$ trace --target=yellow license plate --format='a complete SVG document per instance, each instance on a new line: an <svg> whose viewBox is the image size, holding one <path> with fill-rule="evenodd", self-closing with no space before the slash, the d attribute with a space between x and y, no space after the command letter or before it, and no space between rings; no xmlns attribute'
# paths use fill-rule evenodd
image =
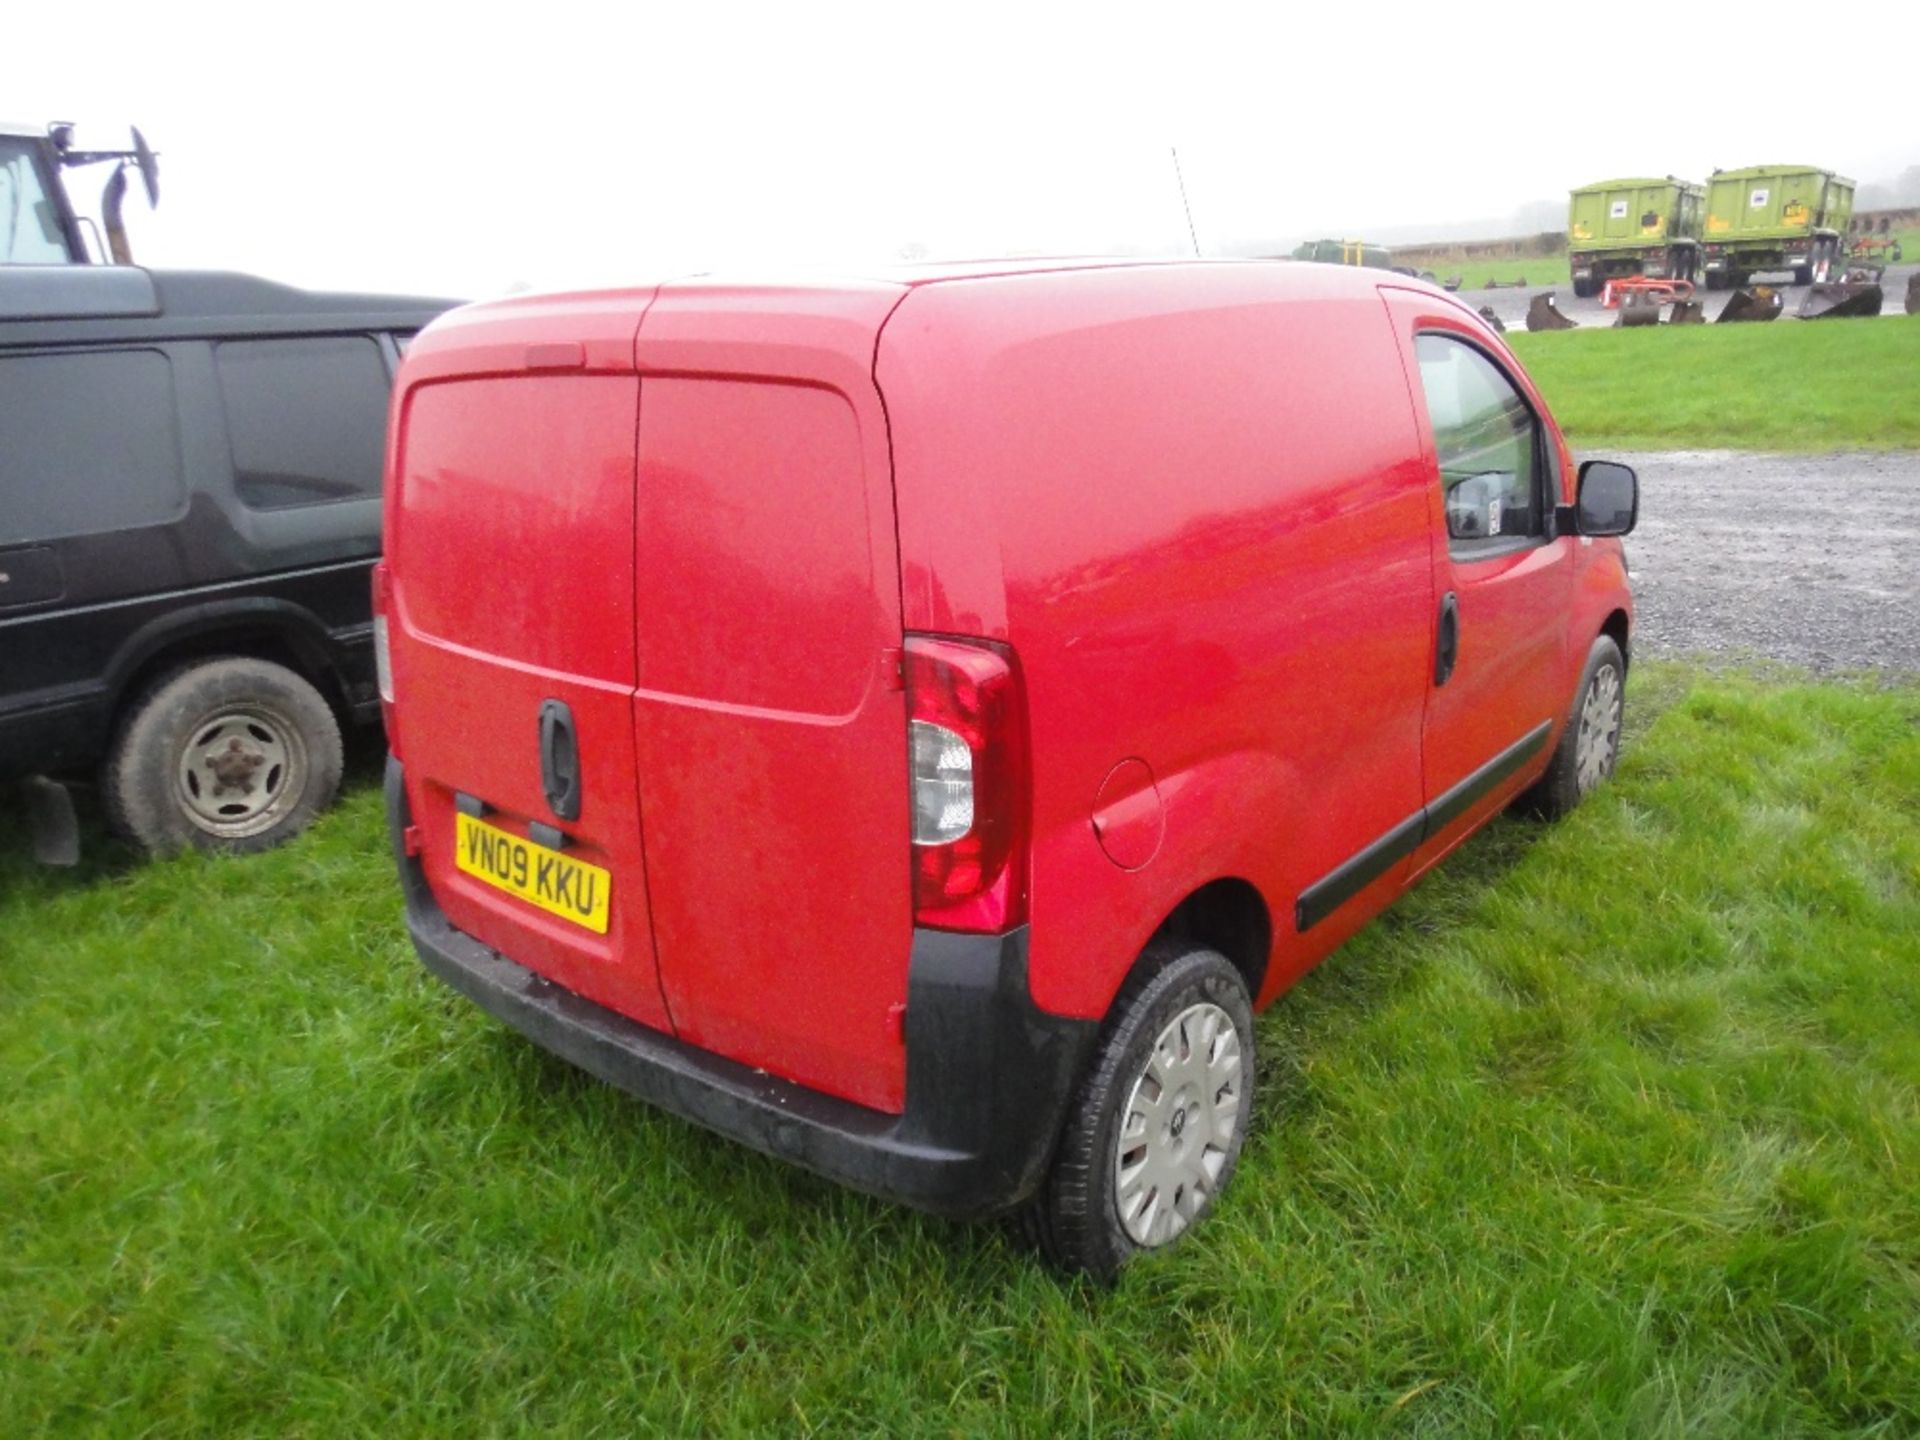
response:
<svg viewBox="0 0 1920 1440"><path fill-rule="evenodd" d="M456 866L463 872L550 913L603 935L608 931L611 882L610 872L514 835L461 812L456 812Z"/></svg>

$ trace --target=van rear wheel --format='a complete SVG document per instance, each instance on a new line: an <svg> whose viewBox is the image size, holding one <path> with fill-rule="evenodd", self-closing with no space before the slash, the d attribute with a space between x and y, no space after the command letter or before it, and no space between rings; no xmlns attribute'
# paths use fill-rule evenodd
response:
<svg viewBox="0 0 1920 1440"><path fill-rule="evenodd" d="M1571 712L1546 773L1522 799L1526 807L1545 819L1557 819L1569 812L1588 794L1611 776L1617 763L1624 710L1625 662L1613 638L1603 635L1593 642Z"/></svg>
<svg viewBox="0 0 1920 1440"><path fill-rule="evenodd" d="M1209 1212L1234 1174L1250 1115L1255 1071L1252 1011L1245 980L1225 956L1203 948L1158 942L1114 1004L1091 1068L1071 1106L1051 1171L1023 1219L1025 1232L1054 1265L1110 1283L1135 1255L1174 1244Z"/></svg>
<svg viewBox="0 0 1920 1440"><path fill-rule="evenodd" d="M193 848L248 853L274 847L304 830L337 793L344 763L341 735L331 708L310 682L283 666L242 656L197 662L162 677L138 699L119 731L103 770L102 789L113 828L153 853Z"/></svg>

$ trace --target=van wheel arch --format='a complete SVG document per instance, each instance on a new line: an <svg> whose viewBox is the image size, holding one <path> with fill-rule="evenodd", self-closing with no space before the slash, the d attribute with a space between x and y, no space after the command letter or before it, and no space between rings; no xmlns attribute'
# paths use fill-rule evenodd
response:
<svg viewBox="0 0 1920 1440"><path fill-rule="evenodd" d="M130 642L114 666L118 673L111 683L109 708L117 725L128 705L134 704L162 678L185 666L227 658L252 658L279 665L299 675L319 691L343 728L351 720L351 708L340 676L316 621L303 623L291 617L246 615L205 619L187 628L175 628L165 635Z"/></svg>
<svg viewBox="0 0 1920 1440"><path fill-rule="evenodd" d="M1620 652L1623 670L1630 669L1631 663L1630 638L1630 624L1624 609L1614 609L1600 626L1600 634L1612 639Z"/></svg>
<svg viewBox="0 0 1920 1440"><path fill-rule="evenodd" d="M1274 932L1270 909L1258 888L1243 878L1229 876L1215 879L1190 892L1168 913L1115 986L1116 997L1144 971L1153 967L1168 951L1167 941L1217 951L1240 972L1250 997L1257 1000L1270 962Z"/></svg>

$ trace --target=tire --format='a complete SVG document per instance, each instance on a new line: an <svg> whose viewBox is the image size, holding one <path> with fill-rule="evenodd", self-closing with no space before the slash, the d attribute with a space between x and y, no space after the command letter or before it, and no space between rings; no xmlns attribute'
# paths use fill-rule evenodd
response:
<svg viewBox="0 0 1920 1440"><path fill-rule="evenodd" d="M1794 284L1804 286L1812 284L1814 276L1814 266L1796 266L1792 272Z"/></svg>
<svg viewBox="0 0 1920 1440"><path fill-rule="evenodd" d="M1613 638L1602 635L1593 643L1576 692L1572 709L1545 774L1523 797L1523 806L1546 820L1558 820L1613 774L1618 759L1621 723L1624 711L1625 662Z"/></svg>
<svg viewBox="0 0 1920 1440"><path fill-rule="evenodd" d="M137 698L121 724L103 768L101 787L112 827L151 853L162 854L190 848L246 854L271 848L302 832L337 793L343 769L342 735L332 710L311 683L283 666L249 657L226 657L197 662L164 675Z"/></svg>
<svg viewBox="0 0 1920 1440"><path fill-rule="evenodd" d="M1184 942L1155 942L1111 1009L1093 1061L1070 1106L1050 1172L1021 1220L1026 1235L1055 1266L1110 1284L1134 1256L1173 1244L1209 1213L1234 1174L1251 1113L1255 1077L1252 1011L1245 980L1224 955ZM1120 1182L1122 1126L1131 1110L1146 1117L1133 1164L1146 1173L1129 1188ZM1171 1091L1183 1103L1169 1113L1165 1085L1151 1102L1141 1093L1156 1055L1162 1076L1179 1076ZM1202 1026L1216 1026L1205 1049L1212 1058L1184 1076L1178 1054L1200 1055ZM1170 1200L1152 1178L1158 1166L1165 1166L1176 1193ZM1135 1207L1130 1220L1122 1217L1122 1200Z"/></svg>
<svg viewBox="0 0 1920 1440"><path fill-rule="evenodd" d="M1570 284L1575 298L1590 298L1595 292L1595 283L1591 280L1574 279Z"/></svg>
<svg viewBox="0 0 1920 1440"><path fill-rule="evenodd" d="M1726 278L1724 274L1717 272L1708 272L1704 277L1705 288L1710 291L1718 291L1726 288Z"/></svg>

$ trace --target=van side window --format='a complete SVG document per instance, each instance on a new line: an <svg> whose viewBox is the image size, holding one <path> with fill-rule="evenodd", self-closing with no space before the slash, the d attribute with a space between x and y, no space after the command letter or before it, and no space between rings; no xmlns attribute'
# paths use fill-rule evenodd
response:
<svg viewBox="0 0 1920 1440"><path fill-rule="evenodd" d="M1472 345L1434 333L1416 336L1416 354L1436 449L1449 535L1456 550L1464 551L1544 534L1539 425L1530 407L1502 370Z"/></svg>
<svg viewBox="0 0 1920 1440"><path fill-rule="evenodd" d="M217 369L227 417L237 490L243 503L258 509L277 509L375 497L381 489L385 416L389 394L387 368L379 346L370 336L314 337L223 342L216 346Z"/></svg>
<svg viewBox="0 0 1920 1440"><path fill-rule="evenodd" d="M0 545L163 525L183 515L186 502L171 365L163 352L145 349L80 351L0 358L0 477Z"/></svg>

